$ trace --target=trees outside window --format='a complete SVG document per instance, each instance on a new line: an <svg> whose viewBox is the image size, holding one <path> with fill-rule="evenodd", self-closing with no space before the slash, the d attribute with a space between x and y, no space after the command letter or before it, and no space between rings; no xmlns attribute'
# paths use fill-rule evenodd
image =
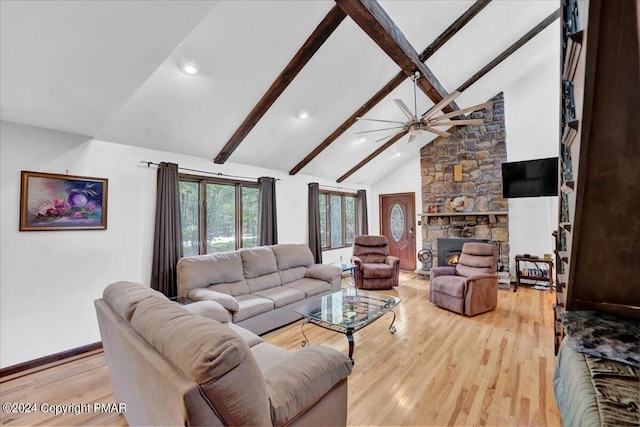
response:
<svg viewBox="0 0 640 427"><path fill-rule="evenodd" d="M322 191L319 195L320 227L322 249L331 249L349 246L353 243L353 240L357 226L356 203L356 195L333 192L326 192Z"/></svg>
<svg viewBox="0 0 640 427"><path fill-rule="evenodd" d="M191 176L182 176L180 180L180 203L182 223L182 236L184 256L190 256L209 253L228 251L245 247L253 247L257 246L258 226L258 191L257 184Z"/></svg>

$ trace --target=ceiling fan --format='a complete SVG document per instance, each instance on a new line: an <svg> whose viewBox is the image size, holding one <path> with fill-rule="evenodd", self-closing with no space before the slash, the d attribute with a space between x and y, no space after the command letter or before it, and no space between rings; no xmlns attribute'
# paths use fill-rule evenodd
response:
<svg viewBox="0 0 640 427"><path fill-rule="evenodd" d="M414 84L414 111L413 113L401 99L393 99L396 104L408 119L406 122L376 119L369 119L362 117L357 117L356 120L364 120L395 124L396 126L387 128L356 132L358 134L398 129L395 133L373 142L379 142L393 137L399 134L408 132L410 135L408 142L411 143L420 134L425 131L431 132L443 137L447 137L452 134L448 132L435 127L440 126L457 126L477 124L482 124L484 119L472 119L450 120L449 119L466 113L482 109L493 105L492 101L487 102L434 117L439 112L447 105L460 95L460 92L454 91L432 107L425 113L418 117L417 110L417 82L420 77L420 72L416 71L412 77Z"/></svg>

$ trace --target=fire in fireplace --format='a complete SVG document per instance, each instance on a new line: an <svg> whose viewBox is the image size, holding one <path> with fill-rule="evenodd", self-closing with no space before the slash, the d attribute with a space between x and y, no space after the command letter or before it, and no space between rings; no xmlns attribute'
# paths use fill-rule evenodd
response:
<svg viewBox="0 0 640 427"><path fill-rule="evenodd" d="M437 238L438 262L438 266L454 266L458 263L463 244L469 242L488 242L488 239L478 239L456 238Z"/></svg>
<svg viewBox="0 0 640 427"><path fill-rule="evenodd" d="M446 264L449 266L456 266L459 262L460 253L454 253L456 254L451 254L447 255L447 257Z"/></svg>

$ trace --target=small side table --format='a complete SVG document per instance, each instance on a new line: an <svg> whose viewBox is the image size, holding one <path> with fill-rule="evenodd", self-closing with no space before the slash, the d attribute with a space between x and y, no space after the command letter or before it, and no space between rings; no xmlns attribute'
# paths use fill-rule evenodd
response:
<svg viewBox="0 0 640 427"><path fill-rule="evenodd" d="M330 264L338 267L341 268L342 272L349 272L353 280L346 283L350 286L355 287L355 275L357 270L357 266L354 264L338 262Z"/></svg>
<svg viewBox="0 0 640 427"><path fill-rule="evenodd" d="M551 291L553 290L553 261L540 258L535 258L521 257L515 256L516 280L513 292L516 292L521 280L523 279L528 280L549 282L549 286ZM520 263L525 262L534 264L536 267L535 269L521 268ZM542 269L538 268L541 264L547 268ZM539 270L543 274L538 274Z"/></svg>

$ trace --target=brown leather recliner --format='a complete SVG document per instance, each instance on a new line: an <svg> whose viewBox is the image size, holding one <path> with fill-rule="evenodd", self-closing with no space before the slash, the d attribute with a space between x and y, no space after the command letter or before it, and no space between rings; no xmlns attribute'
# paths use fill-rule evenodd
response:
<svg viewBox="0 0 640 427"><path fill-rule="evenodd" d="M378 236L363 235L354 237L353 248L353 255L350 261L358 267L355 276L355 284L358 289L390 289L394 286L398 286L399 282L399 265L400 259L389 254L388 242L386 236Z"/></svg>
<svg viewBox="0 0 640 427"><path fill-rule="evenodd" d="M439 306L457 313L472 316L495 309L497 305L498 279L496 272L498 253L498 247L490 243L470 243L464 243L458 264L454 267L436 267L431 269L430 296L430 301Z"/></svg>

